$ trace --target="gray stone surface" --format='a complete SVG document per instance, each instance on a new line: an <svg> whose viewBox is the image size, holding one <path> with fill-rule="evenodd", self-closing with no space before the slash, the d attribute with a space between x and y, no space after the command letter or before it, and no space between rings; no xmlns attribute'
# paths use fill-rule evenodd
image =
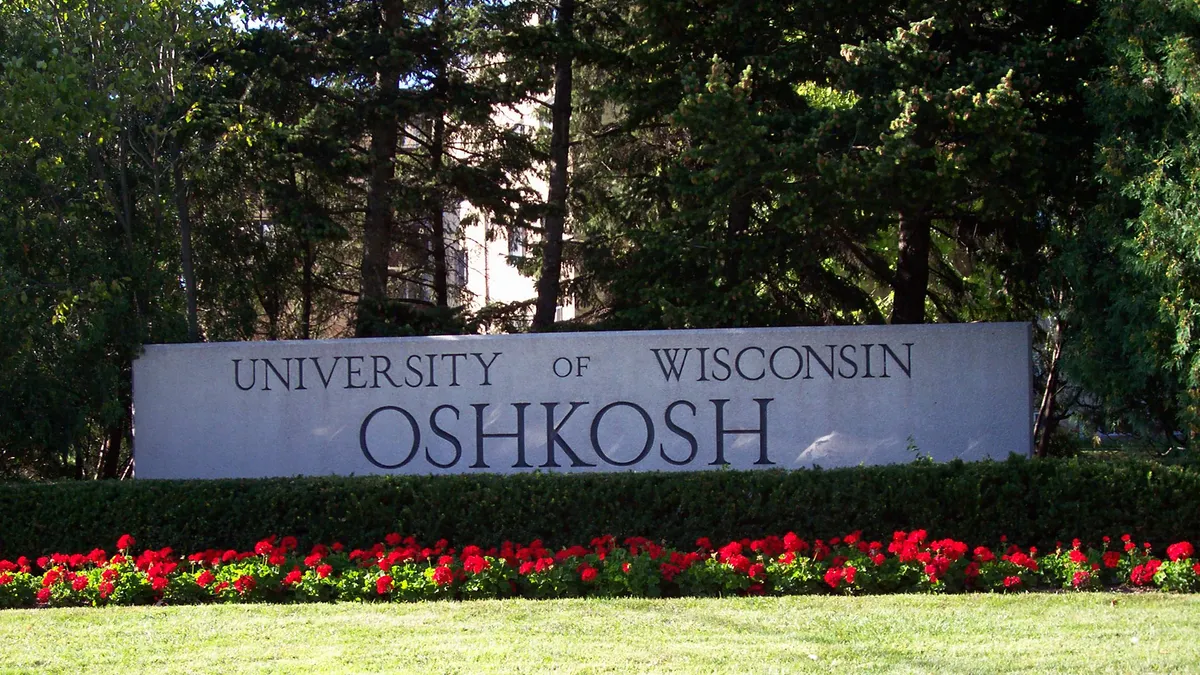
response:
<svg viewBox="0 0 1200 675"><path fill-rule="evenodd" d="M998 458L1030 452L1032 402L1029 325L1010 323L900 326L720 330L151 345L134 364L135 474L143 478L207 478L342 474L658 470L830 467L912 461L918 453L936 460Z"/></svg>

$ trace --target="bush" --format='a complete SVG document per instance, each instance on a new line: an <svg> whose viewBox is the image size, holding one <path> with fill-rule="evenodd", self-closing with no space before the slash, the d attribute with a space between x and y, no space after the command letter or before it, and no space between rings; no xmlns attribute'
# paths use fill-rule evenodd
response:
<svg viewBox="0 0 1200 675"><path fill-rule="evenodd" d="M246 480L25 483L0 485L0 556L103 548L125 532L135 532L146 546L198 550L219 546L245 548L271 533L293 533L305 544L341 540L350 545L379 540L388 532L403 532L431 542L442 538L485 545L541 539L552 545L588 539L598 532L645 536L671 546L690 546L700 535L729 541L768 532L801 531L825 538L860 529L877 538L918 524L949 538L994 542L1002 535L1049 550L1068 537L1090 540L1130 532L1138 541L1200 540L1200 469L1162 465L1149 460L1100 461L1052 459L1030 460L1015 457L1001 462L896 465L829 470L663 473L330 477Z"/></svg>

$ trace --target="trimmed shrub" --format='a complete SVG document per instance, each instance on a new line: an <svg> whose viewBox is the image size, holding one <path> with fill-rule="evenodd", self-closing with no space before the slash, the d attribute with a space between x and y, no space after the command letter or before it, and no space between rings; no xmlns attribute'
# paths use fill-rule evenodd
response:
<svg viewBox="0 0 1200 675"><path fill-rule="evenodd" d="M122 533L133 532L145 546L197 550L218 546L244 548L272 533L296 534L303 544L341 540L349 545L377 541L390 531L411 534L427 542L441 539L485 545L541 539L551 545L584 540L600 532L644 536L672 546L689 546L699 535L728 540L792 531L830 538L859 529L876 538L919 525L949 538L992 542L1002 536L1048 549L1063 538L1080 537L1090 541L1130 532L1137 541L1200 540L1200 470L1165 466L1149 460L1100 461L1052 459L1032 460L1015 457L1001 462L918 464L824 470L649 473L330 477L243 480L22 483L0 485L0 556L109 547Z"/></svg>

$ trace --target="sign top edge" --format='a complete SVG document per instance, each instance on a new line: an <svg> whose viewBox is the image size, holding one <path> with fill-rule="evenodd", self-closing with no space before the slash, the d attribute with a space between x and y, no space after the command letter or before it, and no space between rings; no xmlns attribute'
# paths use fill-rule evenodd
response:
<svg viewBox="0 0 1200 675"><path fill-rule="evenodd" d="M815 332L826 332L850 329L901 329L919 331L937 331L967 326L988 326L1029 329L1031 322L966 322L962 323L935 323L894 325L808 326L730 328L637 330L605 331L581 331L538 333L443 335L366 338L345 338L296 340L259 340L183 343L147 343L142 346L147 352L165 349L207 349L235 344L245 346L260 345L264 347L275 346L329 344L340 344L345 345L434 340L447 342L470 341L502 337L509 339L576 339L586 336L644 336L648 337L690 335L771 334L801 330Z"/></svg>

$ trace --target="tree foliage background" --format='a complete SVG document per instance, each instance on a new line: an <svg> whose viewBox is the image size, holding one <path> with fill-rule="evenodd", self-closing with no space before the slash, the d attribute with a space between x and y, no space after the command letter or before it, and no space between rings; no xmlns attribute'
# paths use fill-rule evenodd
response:
<svg viewBox="0 0 1200 675"><path fill-rule="evenodd" d="M1136 431L1172 446L1191 445L1200 426L1200 244L1196 190L1199 185L1200 8L1183 0L954 0L766 1L762 0L11 0L0 5L0 429L0 477L115 477L129 473L132 363L143 343L207 340L297 339L511 330L624 329L1014 320L1036 324L1040 453L1068 414L1084 415L1105 430ZM537 279L537 298L473 312L449 277L455 242L443 214L462 200L475 205L497 237L525 235L534 243L521 269ZM541 109L547 127L532 136L504 123L496 112ZM550 310L569 296L581 310L576 320L555 323ZM549 176L549 196L530 190L524 176Z"/></svg>

